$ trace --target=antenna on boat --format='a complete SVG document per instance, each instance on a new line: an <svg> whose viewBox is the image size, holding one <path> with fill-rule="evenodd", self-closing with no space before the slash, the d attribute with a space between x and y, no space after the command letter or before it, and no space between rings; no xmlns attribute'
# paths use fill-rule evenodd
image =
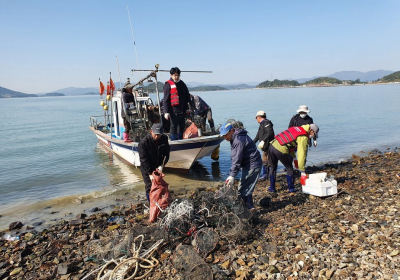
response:
<svg viewBox="0 0 400 280"><path fill-rule="evenodd" d="M120 89L122 86L122 84L121 79L119 65L118 58L116 55L116 60L118 72L119 81L120 85Z"/></svg>
<svg viewBox="0 0 400 280"><path fill-rule="evenodd" d="M131 19L128 4L127 7L128 14L130 25L133 41L136 57L138 68L139 70L140 68L138 58L136 46L133 30L131 22Z"/></svg>

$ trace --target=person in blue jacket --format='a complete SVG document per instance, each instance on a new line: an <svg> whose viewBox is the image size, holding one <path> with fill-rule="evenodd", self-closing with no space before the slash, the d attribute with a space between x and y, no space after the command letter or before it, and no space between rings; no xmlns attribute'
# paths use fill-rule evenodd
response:
<svg viewBox="0 0 400 280"><path fill-rule="evenodd" d="M220 129L220 135L224 137L224 139L230 142L231 146L231 166L229 176L226 181L226 184L233 185L235 176L241 171L241 177L238 188L239 193L246 205L247 209L254 209L253 200L252 195L260 173L262 166L262 161L261 156L254 142L248 135L246 130L242 129L234 129L231 123L224 123Z"/></svg>

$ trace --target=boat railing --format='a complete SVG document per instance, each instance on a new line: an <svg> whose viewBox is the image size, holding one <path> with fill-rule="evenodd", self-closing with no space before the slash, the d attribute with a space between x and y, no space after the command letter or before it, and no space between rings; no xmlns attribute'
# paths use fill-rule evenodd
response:
<svg viewBox="0 0 400 280"><path fill-rule="evenodd" d="M109 126L105 120L105 116L104 115L101 115L97 116L90 116L90 126L97 130L105 131L109 130Z"/></svg>

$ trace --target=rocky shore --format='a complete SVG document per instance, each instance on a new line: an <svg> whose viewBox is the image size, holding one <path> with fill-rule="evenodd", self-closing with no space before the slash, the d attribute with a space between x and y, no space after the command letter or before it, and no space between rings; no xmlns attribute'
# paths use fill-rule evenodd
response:
<svg viewBox="0 0 400 280"><path fill-rule="evenodd" d="M109 274L120 262L130 258L130 279L398 279L400 271L400 169L400 151L396 148L385 152L373 151L362 157L355 155L345 162L308 168L307 173L326 172L338 181L338 191L336 195L322 198L300 193L288 194L284 175L278 176L276 196L266 192L268 181L258 183L254 194L257 210L246 217L242 216L236 222L241 228L233 234L228 234L227 225L232 230L234 222L228 222L221 227L221 217L230 214L226 207L211 219L211 210L203 221L209 230L203 240L212 245L209 249L199 248L201 228L185 230L185 226L181 224L170 225L167 231L164 226L147 224L148 212L143 204L121 206L110 213L94 212L90 215L82 214L69 221L63 221L49 228L39 232L33 228L27 229L17 222L10 225L13 230L0 233L0 279L110 279L103 276L108 268ZM209 186L187 194L177 192L172 194L173 198L185 196L200 208L203 197L211 197L217 190ZM100 268L104 267L105 260L117 259L105 268L101 274ZM194 219L201 220L206 214L198 214ZM113 279L129 279L116 274ZM297 187L301 188L297 178Z"/></svg>

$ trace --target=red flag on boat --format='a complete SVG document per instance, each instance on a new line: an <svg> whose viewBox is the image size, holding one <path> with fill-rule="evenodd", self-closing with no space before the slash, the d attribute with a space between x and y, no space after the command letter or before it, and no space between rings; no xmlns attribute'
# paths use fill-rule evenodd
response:
<svg viewBox="0 0 400 280"><path fill-rule="evenodd" d="M112 79L110 77L110 87L113 92L115 89L115 85Z"/></svg>
<svg viewBox="0 0 400 280"><path fill-rule="evenodd" d="M105 89L104 85L100 80L99 91L101 96L104 92L104 88Z"/></svg>
<svg viewBox="0 0 400 280"><path fill-rule="evenodd" d="M110 83L108 81L107 84L107 95L111 95Z"/></svg>
<svg viewBox="0 0 400 280"><path fill-rule="evenodd" d="M113 92L115 89L115 85L112 79L111 78L110 76L110 86L111 94L113 97Z"/></svg>

